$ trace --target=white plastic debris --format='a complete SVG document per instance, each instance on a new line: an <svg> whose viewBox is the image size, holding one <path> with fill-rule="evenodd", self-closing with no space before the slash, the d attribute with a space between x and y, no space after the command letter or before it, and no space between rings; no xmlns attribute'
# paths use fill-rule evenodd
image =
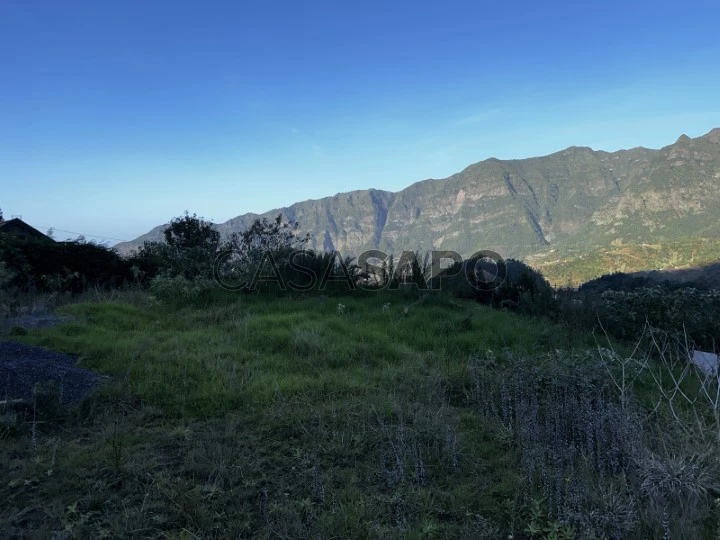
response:
<svg viewBox="0 0 720 540"><path fill-rule="evenodd" d="M692 353L691 362L700 370L706 374L717 374L718 370L720 367L720 357L716 353L694 350Z"/></svg>

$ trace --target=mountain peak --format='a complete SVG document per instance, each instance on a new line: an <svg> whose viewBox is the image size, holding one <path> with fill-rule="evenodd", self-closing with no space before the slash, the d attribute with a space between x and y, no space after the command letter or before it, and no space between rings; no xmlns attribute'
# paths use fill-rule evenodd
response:
<svg viewBox="0 0 720 540"><path fill-rule="evenodd" d="M720 128L715 128L703 136L701 137L712 143L716 144L720 144Z"/></svg>
<svg viewBox="0 0 720 540"><path fill-rule="evenodd" d="M685 134L681 134L681 135L677 140L675 144L686 143L691 141L691 138Z"/></svg>
<svg viewBox="0 0 720 540"><path fill-rule="evenodd" d="M565 152L593 152L592 148L588 146L571 146L567 148L566 147Z"/></svg>

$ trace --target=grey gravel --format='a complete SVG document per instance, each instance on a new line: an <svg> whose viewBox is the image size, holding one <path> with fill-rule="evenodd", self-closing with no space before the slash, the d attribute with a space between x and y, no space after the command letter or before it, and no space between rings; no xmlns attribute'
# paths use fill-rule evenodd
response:
<svg viewBox="0 0 720 540"><path fill-rule="evenodd" d="M37 383L54 380L61 384L61 402L68 403L78 402L103 380L107 378L96 373L76 366L76 359L71 356L41 347L28 345L10 341L0 341L0 400L11 399L31 399L33 386Z"/></svg>
<svg viewBox="0 0 720 540"><path fill-rule="evenodd" d="M0 327L7 329L15 327L19 327L28 330L51 327L61 323L70 321L72 318L68 316L58 315L52 312L44 311L30 314L26 314L10 318L7 318L0 322Z"/></svg>

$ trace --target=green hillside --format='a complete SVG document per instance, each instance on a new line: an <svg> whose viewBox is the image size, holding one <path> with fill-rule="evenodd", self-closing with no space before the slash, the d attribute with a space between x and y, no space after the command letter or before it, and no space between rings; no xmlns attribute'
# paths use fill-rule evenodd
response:
<svg viewBox="0 0 720 540"><path fill-rule="evenodd" d="M627 253L627 258L612 264L630 269L652 269L658 265L692 264L697 243L716 244L720 231L716 208L720 208L720 129L715 129L700 138L680 137L676 143L659 150L639 148L611 153L575 146L548 156L519 160L487 159L443 180L423 180L397 193L374 190L357 191L299 203L262 214L270 218L281 212L288 220L300 222L302 232L311 234L310 247L354 255L371 248L397 253L407 250L453 249L466 257L481 249L494 249L504 257L535 259L551 251L556 258L571 265L561 272L547 266L552 279L588 279L612 270L604 254L609 251L625 256L615 245L672 244L670 252L648 261L648 266L636 265L637 253ZM248 213L216 226L224 236L246 229L258 215ZM118 245L120 252L127 252L148 240L160 239L162 226L132 242ZM700 263L718 256L715 249L704 249ZM576 263L581 255L586 262Z"/></svg>

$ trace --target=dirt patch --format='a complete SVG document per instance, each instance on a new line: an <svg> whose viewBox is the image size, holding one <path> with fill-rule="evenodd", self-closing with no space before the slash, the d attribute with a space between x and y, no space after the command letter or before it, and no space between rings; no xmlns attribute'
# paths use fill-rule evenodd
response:
<svg viewBox="0 0 720 540"><path fill-rule="evenodd" d="M76 366L76 361L74 357L44 348L10 341L1 341L0 346L0 400L11 399L30 399L33 394L33 388L35 384L53 380L60 384L61 390L60 401L64 403L73 403L82 400L94 387L107 378L91 371Z"/></svg>

